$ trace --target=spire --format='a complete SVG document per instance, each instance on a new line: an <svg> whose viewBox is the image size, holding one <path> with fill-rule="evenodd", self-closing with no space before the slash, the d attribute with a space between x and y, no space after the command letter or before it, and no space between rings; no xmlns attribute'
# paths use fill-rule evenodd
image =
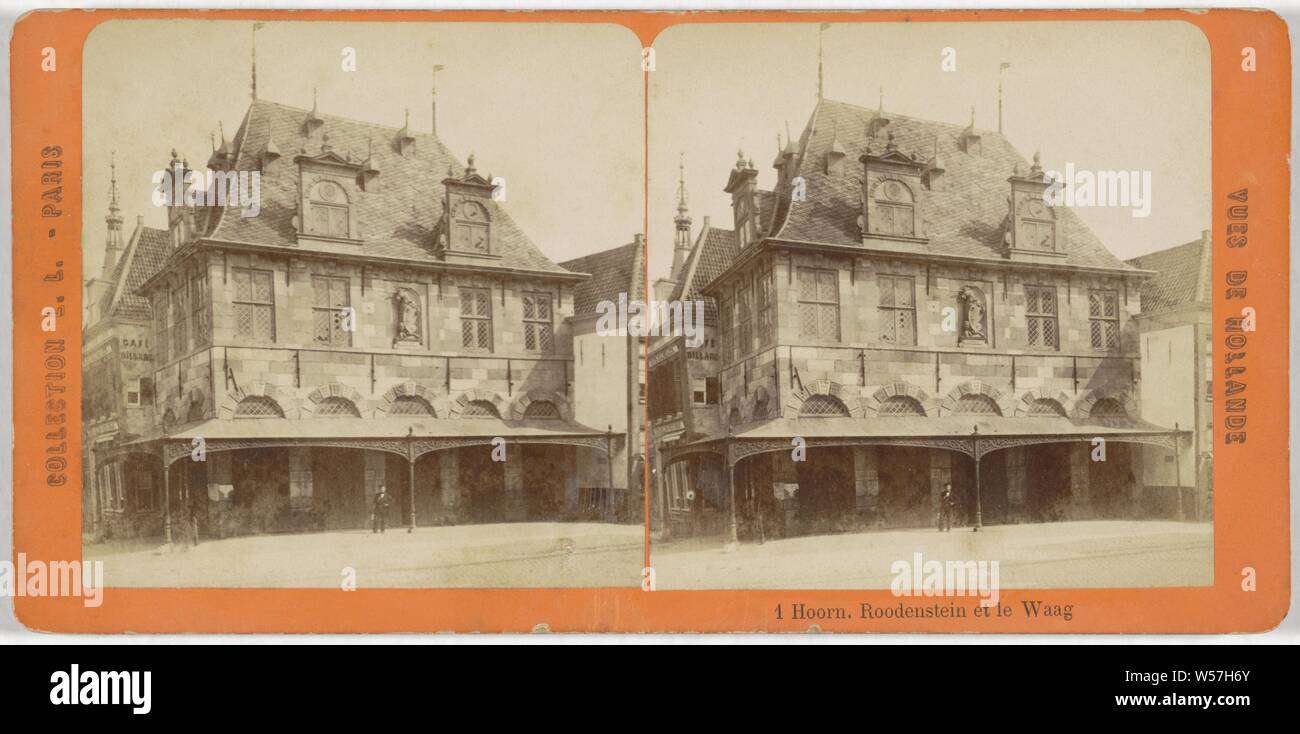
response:
<svg viewBox="0 0 1300 734"><path fill-rule="evenodd" d="M123 220L120 214L116 176L115 151L110 153L110 181L108 214L105 218L106 225L105 257L102 274L106 276L112 273L115 267L119 253L122 248L122 242L121 229Z"/></svg>
<svg viewBox="0 0 1300 734"><path fill-rule="evenodd" d="M691 250L691 228L692 220L688 214L687 205L687 191L684 170L684 153L680 153L679 162L679 181L677 215L674 219L675 233L674 252L670 274L670 278L676 281L683 277L683 272Z"/></svg>
<svg viewBox="0 0 1300 734"><path fill-rule="evenodd" d="M687 213L687 191L684 173L684 153L681 153L679 159L679 176L678 199L678 219L686 217Z"/></svg>
<svg viewBox="0 0 1300 734"><path fill-rule="evenodd" d="M110 180L110 197L109 208L111 215L116 216L119 211L118 193L116 183L115 151L111 151L110 166L111 171Z"/></svg>
<svg viewBox="0 0 1300 734"><path fill-rule="evenodd" d="M884 112L883 107L883 85L878 88L878 107L877 111L878 115L883 116Z"/></svg>

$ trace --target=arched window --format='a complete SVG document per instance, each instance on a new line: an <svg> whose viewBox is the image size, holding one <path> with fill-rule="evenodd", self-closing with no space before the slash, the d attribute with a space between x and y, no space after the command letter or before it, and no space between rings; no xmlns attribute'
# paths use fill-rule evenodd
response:
<svg viewBox="0 0 1300 734"><path fill-rule="evenodd" d="M972 394L962 396L957 402L952 412L956 415L1001 415L1001 411L993 399L983 394Z"/></svg>
<svg viewBox="0 0 1300 734"><path fill-rule="evenodd" d="M356 406L350 400L340 397L332 396L323 399L317 404L313 415L328 417L360 417L360 413Z"/></svg>
<svg viewBox="0 0 1300 734"><path fill-rule="evenodd" d="M553 402L545 400L533 400L527 407L524 413L524 419L559 419L561 416L559 409Z"/></svg>
<svg viewBox="0 0 1300 734"><path fill-rule="evenodd" d="M308 210L306 218L306 229L308 233L332 237L345 238L350 237L349 211L349 200L346 192L338 183L328 180L321 180L314 184L308 194Z"/></svg>
<svg viewBox="0 0 1300 734"><path fill-rule="evenodd" d="M1104 398L1095 402L1092 407L1089 414L1091 418L1108 419L1124 419L1128 417L1127 412L1122 403L1116 399L1112 398Z"/></svg>
<svg viewBox="0 0 1300 734"><path fill-rule="evenodd" d="M803 404L800 411L800 417L849 417L849 412L844 403L834 396L821 394L810 396Z"/></svg>
<svg viewBox="0 0 1300 734"><path fill-rule="evenodd" d="M237 405L234 412L234 418L284 418L283 411L272 398L264 396L248 396L241 400Z"/></svg>
<svg viewBox="0 0 1300 734"><path fill-rule="evenodd" d="M389 416L406 415L436 416L435 412L431 404L422 397L414 395L402 395L396 397L390 405L388 412Z"/></svg>
<svg viewBox="0 0 1300 734"><path fill-rule="evenodd" d="M912 397L904 395L896 395L888 398L881 403L878 413L881 416L925 416L924 408L918 400Z"/></svg>
<svg viewBox="0 0 1300 734"><path fill-rule="evenodd" d="M1034 400L1029 406L1026 415L1037 417L1066 417L1066 413L1062 406L1056 400L1050 399L1040 398Z"/></svg>
<svg viewBox="0 0 1300 734"><path fill-rule="evenodd" d="M492 402L484 400L474 400L466 404L461 414L464 418L500 418L499 411Z"/></svg>

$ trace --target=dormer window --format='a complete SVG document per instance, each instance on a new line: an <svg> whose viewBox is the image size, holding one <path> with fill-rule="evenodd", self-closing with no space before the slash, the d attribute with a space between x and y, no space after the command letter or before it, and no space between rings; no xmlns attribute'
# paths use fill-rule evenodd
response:
<svg viewBox="0 0 1300 734"><path fill-rule="evenodd" d="M308 194L308 211L306 221L306 233L338 238L347 238L351 237L349 222L349 200L346 192L337 182L323 179L312 186Z"/></svg>
<svg viewBox="0 0 1300 734"><path fill-rule="evenodd" d="M1023 214L1018 223L1019 231L1016 238L1017 243L1028 249L1034 249L1052 251L1056 250L1055 235L1055 224L1051 212L1042 200L1035 198L1028 198L1024 203Z"/></svg>
<svg viewBox="0 0 1300 734"><path fill-rule="evenodd" d="M871 231L876 234L912 237L915 232L915 199L910 189L900 181L886 180L878 185L871 203L873 208L869 220L871 224Z"/></svg>
<svg viewBox="0 0 1300 734"><path fill-rule="evenodd" d="M483 254L489 254L490 250L489 244L488 215L484 206L476 201L467 199L461 202L456 213L457 222L454 229L455 235L453 246L458 250Z"/></svg>

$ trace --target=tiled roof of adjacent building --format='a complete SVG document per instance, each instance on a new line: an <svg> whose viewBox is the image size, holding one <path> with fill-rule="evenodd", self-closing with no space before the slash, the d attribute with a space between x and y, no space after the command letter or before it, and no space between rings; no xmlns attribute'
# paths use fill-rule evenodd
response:
<svg viewBox="0 0 1300 734"><path fill-rule="evenodd" d="M206 238L267 246L311 249L309 244L299 245L294 219L298 212L300 181L295 156L319 156L327 144L331 151L359 164L369 158L380 176L364 191L356 191L358 222L364 244L358 254L434 263L439 260L434 251L435 228L442 216L443 178L463 176L465 168L435 136L319 113L262 100L252 102L232 144L236 170L261 170L261 211L257 216L242 218L234 208L213 219ZM499 267L559 273L565 272L538 249L496 201L485 201L492 223L493 246L501 257ZM261 155L270 140L281 156L262 167ZM397 143L400 134L414 139L413 150L402 156ZM324 123L309 133L306 119L313 114Z"/></svg>
<svg viewBox="0 0 1300 734"><path fill-rule="evenodd" d="M112 285L104 296L101 311L105 316L137 320L149 320L151 316L148 299L136 293L136 289L160 270L170 251L170 240L167 230L145 227L140 225L118 260L110 278Z"/></svg>
<svg viewBox="0 0 1300 734"><path fill-rule="evenodd" d="M709 283L723 273L737 256L739 248L734 230L716 228L706 224L699 235L683 270L683 276L674 289L671 297L672 301L686 301L697 302L702 300L705 304L705 324L716 324L717 312L715 301L703 295L702 291Z"/></svg>
<svg viewBox="0 0 1300 734"><path fill-rule="evenodd" d="M945 170L942 190L927 191L923 219L928 242L917 246L921 253L1003 260L1003 226L1008 213L1009 178L1017 168L1024 173L1030 165L999 132L974 129L981 142L979 153L965 153L958 142L967 126L919 119L893 113L885 113L895 145L902 151L928 161L937 151ZM788 240L856 246L862 242L858 219L862 209L860 156L868 150L870 123L877 112L851 104L824 99L819 101L799 141L799 166L796 175L804 177L806 201L781 201L776 227L766 234ZM1105 248L1073 211L1059 206L1061 227L1060 248L1070 265L1126 269L1126 265ZM844 175L833 176L826 174L826 154L834 142L846 153ZM884 147L885 139L875 139L870 149L878 154Z"/></svg>
<svg viewBox="0 0 1300 734"><path fill-rule="evenodd" d="M1211 250L1208 237L1204 236L1190 242L1130 259L1128 263L1137 268L1156 271L1157 275L1143 283L1141 293L1141 311L1147 313L1172 310L1190 304L1197 304L1209 307L1211 303Z"/></svg>
<svg viewBox="0 0 1300 734"><path fill-rule="evenodd" d="M603 301L618 302L620 294L626 294L629 301L643 301L645 296L644 249L643 242L639 239L622 246L562 262L560 266L571 272L591 274L591 278L575 285L574 315L581 316L595 313L597 305Z"/></svg>

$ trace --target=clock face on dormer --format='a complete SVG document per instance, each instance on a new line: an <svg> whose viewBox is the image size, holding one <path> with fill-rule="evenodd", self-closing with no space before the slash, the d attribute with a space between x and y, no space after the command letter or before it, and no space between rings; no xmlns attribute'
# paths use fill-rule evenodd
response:
<svg viewBox="0 0 1300 734"><path fill-rule="evenodd" d="M483 213L480 205L471 201L466 201L462 206L462 214L465 218L479 220L483 218Z"/></svg>
<svg viewBox="0 0 1300 734"><path fill-rule="evenodd" d="M1049 216L1049 213L1045 204L1040 199L1031 199L1028 203L1027 209L1029 216L1037 218L1045 218Z"/></svg>

